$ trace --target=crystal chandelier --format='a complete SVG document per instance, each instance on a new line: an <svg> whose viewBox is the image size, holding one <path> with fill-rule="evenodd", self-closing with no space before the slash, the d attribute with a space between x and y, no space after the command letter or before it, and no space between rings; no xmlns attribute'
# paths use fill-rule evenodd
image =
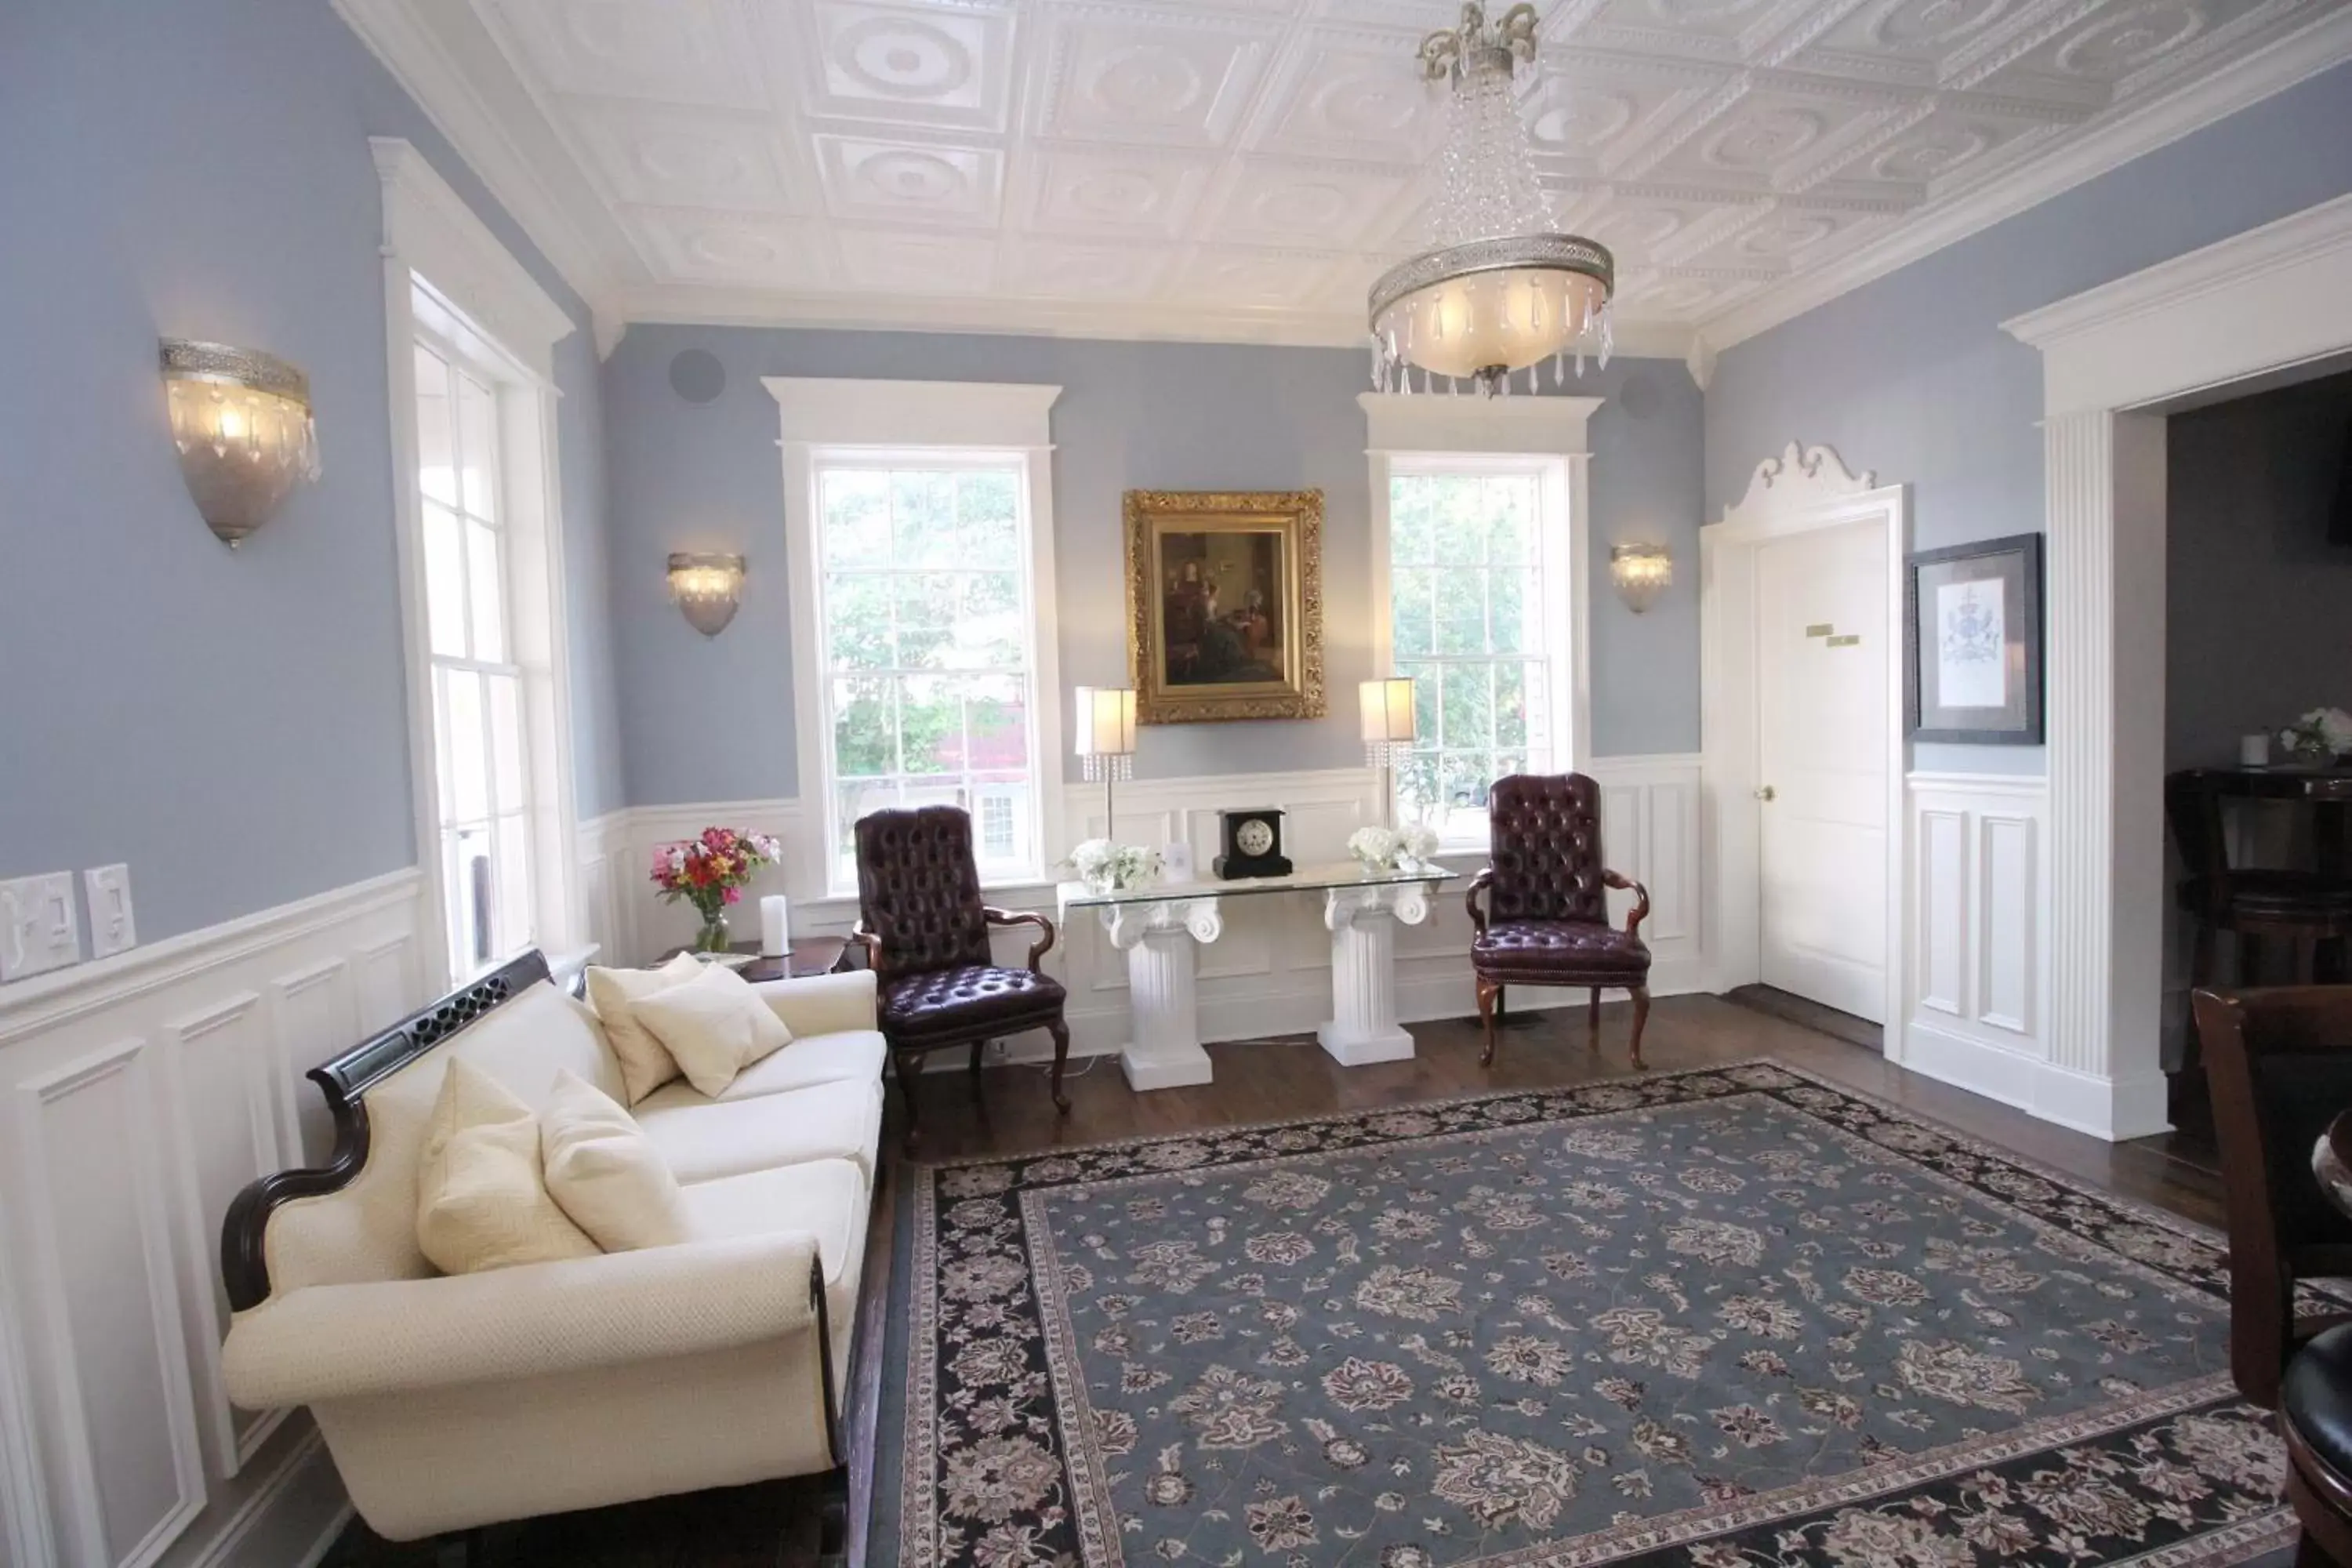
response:
<svg viewBox="0 0 2352 1568"><path fill-rule="evenodd" d="M1423 79L1449 82L1452 100L1431 230L1435 247L1392 268L1374 283L1369 299L1374 386L1384 391L1413 391L1412 369L1422 371L1422 389L1435 391L1442 376L1456 393L1473 385L1488 395L1509 393L1511 374L1526 369L1530 391L1546 359L1559 385L1572 357L1580 375L1588 353L1607 363L1614 267L1610 251L1591 239L1554 231L1548 203L1536 177L1531 140L1517 109L1512 80L1519 65L1536 66L1535 9L1516 4L1491 26L1480 4L1465 3L1458 29L1430 34L1418 53Z"/></svg>

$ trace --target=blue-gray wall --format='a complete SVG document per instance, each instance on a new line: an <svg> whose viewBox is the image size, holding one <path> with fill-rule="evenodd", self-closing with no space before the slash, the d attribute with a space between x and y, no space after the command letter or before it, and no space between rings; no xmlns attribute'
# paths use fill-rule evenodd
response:
<svg viewBox="0 0 2352 1568"><path fill-rule="evenodd" d="M2352 190L2352 65L2337 68L1878 279L1724 353L1706 397L1706 516L1713 518L1742 494L1757 463L1794 439L1833 446L1851 468L1911 485L1916 549L2041 530L2044 514L2040 354L2000 331L2000 321ZM2044 763L2039 748L1919 746L1919 767L2040 773Z"/></svg>
<svg viewBox="0 0 2352 1568"><path fill-rule="evenodd" d="M1053 417L1060 663L1064 686L1126 680L1121 493L1128 489L1322 489L1326 503L1324 575L1329 719L1318 722L1163 726L1146 731L1136 765L1144 777L1360 765L1353 684L1371 675L1367 436L1356 396L1366 386L1366 358L1355 351L895 333L636 325L606 365L615 641L629 801L637 805L784 796L799 793L778 413L760 378L773 375L999 381L1061 384ZM1671 542L1684 569L1672 591L1636 618L1601 586L1593 593L1594 742L1601 754L1692 751L1697 746L1696 545L1701 498L1699 393L1679 363L1619 360L1573 390L1608 400L1591 420L1592 563L1604 576L1608 543L1625 538ZM706 640L668 604L661 564L673 549L740 550L751 559L743 607L723 637ZM670 387L671 360L690 347L713 353L728 373L724 393L709 404L688 404Z"/></svg>
<svg viewBox="0 0 2352 1568"><path fill-rule="evenodd" d="M129 862L142 941L157 939L414 864L387 413L379 187L366 142L371 133L410 138L583 326L559 347L562 453L584 813L618 804L619 780L605 622L599 388L584 310L357 38L320 0L6 0L0 18L0 358L11 367L0 393L0 877ZM311 382L326 473L235 554L215 542L189 501L172 454L155 360L158 335L207 337L269 350L306 368Z"/></svg>

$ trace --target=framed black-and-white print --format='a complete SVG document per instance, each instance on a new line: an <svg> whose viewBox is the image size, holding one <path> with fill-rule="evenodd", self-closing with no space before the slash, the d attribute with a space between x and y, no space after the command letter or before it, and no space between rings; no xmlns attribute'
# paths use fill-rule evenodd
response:
<svg viewBox="0 0 2352 1568"><path fill-rule="evenodd" d="M1907 732L1912 740L1992 744L2041 744L2043 739L2042 540L2038 532L1912 553L1906 560L1906 713Z"/></svg>

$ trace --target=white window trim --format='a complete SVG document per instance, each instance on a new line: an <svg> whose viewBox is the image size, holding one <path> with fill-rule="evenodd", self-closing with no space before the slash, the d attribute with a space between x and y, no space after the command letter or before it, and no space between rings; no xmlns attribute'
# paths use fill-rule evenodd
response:
<svg viewBox="0 0 2352 1568"><path fill-rule="evenodd" d="M446 889L441 863L436 761L424 559L414 355L420 290L446 312L434 326L499 382L510 572L547 610L547 625L531 631L543 643L545 679L525 678L527 756L531 773L531 852L537 943L554 962L587 942L583 900L576 864L577 819L557 426L552 347L576 325L410 142L396 137L370 139L383 193L384 294L394 493L407 691L414 831L422 884L420 965L428 991L436 994L449 987Z"/></svg>
<svg viewBox="0 0 2352 1568"><path fill-rule="evenodd" d="M816 584L819 567L815 500L816 454L865 447L879 456L942 448L1018 457L1025 468L1034 632L1036 821L1032 830L1039 859L1048 865L1064 819L1063 694L1059 674L1050 410L1063 389L1055 384L768 377L762 383L779 405L793 648L793 701L802 809L794 818L801 841L789 851L784 873L791 894L805 903L855 903L855 892L833 886L823 764L825 744ZM987 884L992 892L1043 885L1027 879L1014 884Z"/></svg>
<svg viewBox="0 0 2352 1568"><path fill-rule="evenodd" d="M1370 468L1372 651L1374 674L1384 677L1394 670L1391 603L1391 496L1393 473L1400 465L1503 466L1542 465L1546 470L1544 542L1546 613L1566 615L1570 631L1565 647L1555 654L1553 732L1560 737L1552 763L1568 772L1587 772L1591 760L1589 419L1602 399L1559 396L1491 398L1367 392L1357 398L1366 416ZM1486 849L1486 842L1447 841L1447 850ZM1564 510L1565 531L1549 520Z"/></svg>

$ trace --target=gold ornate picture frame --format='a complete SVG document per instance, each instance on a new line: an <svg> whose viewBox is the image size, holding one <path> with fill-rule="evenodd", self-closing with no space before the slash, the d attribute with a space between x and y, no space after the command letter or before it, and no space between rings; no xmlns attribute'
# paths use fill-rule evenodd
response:
<svg viewBox="0 0 2352 1568"><path fill-rule="evenodd" d="M1320 546L1322 492L1175 492L1129 490L1124 497L1131 679L1141 724L1325 717Z"/></svg>

